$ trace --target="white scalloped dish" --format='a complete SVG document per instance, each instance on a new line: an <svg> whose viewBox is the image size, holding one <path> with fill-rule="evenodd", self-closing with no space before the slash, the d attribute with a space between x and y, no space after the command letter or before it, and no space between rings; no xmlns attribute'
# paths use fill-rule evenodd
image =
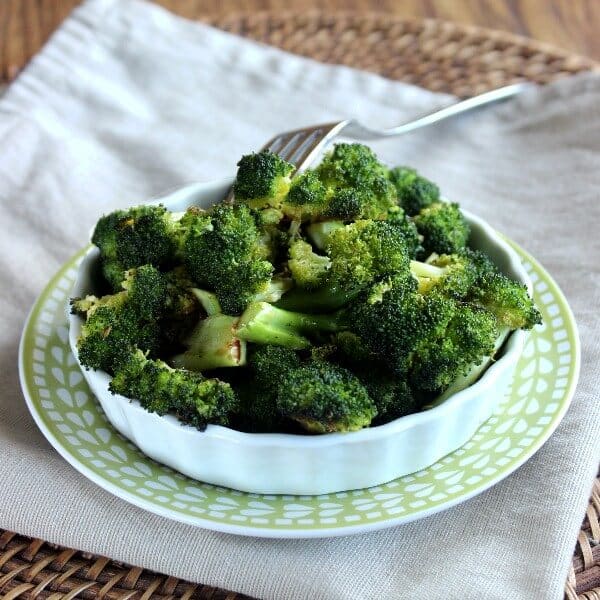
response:
<svg viewBox="0 0 600 600"><path fill-rule="evenodd" d="M476 383L452 396L434 408L400 418L386 424L348 433L335 433L315 436L284 434L259 434L245 433L217 425L209 425L204 432L182 424L172 415L161 416L147 411L136 401L108 392L110 377L104 372L81 369L86 380L113 426L151 458L197 480L249 492L268 494L322 494L375 486L425 468L466 443L482 423L489 418L504 395L524 346L527 333L519 330L512 333L504 345L501 354ZM471 246L486 252L503 273L531 288L531 283L517 255L499 235L483 220L463 211L472 229ZM213 182L193 184L157 200L173 211L181 211L191 205L206 207L223 199L232 183L231 179ZM84 296L93 289L93 275L99 256L97 248L90 248L82 260L71 296ZM77 357L76 343L84 320L79 316L69 315L69 340L73 353Z"/></svg>

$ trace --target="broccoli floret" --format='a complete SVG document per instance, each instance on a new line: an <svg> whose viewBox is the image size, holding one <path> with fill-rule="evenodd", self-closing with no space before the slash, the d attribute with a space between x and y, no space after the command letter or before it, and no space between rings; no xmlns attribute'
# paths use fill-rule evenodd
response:
<svg viewBox="0 0 600 600"><path fill-rule="evenodd" d="M236 327L240 318L222 314L220 305L215 295L195 287L192 291L207 314L206 318L199 321L184 342L187 347L186 351L173 357L170 362L174 367L186 369L192 371L201 371L227 367L238 367L246 364L246 343L237 336Z"/></svg>
<svg viewBox="0 0 600 600"><path fill-rule="evenodd" d="M349 331L343 331L335 334L333 359L352 371L361 381L367 390L377 409L377 415L372 424L376 425L383 424L400 417L417 411L420 407L422 402L413 391L407 381L403 378L392 375L381 365L381 361L378 356L366 349L360 338L355 334Z"/></svg>
<svg viewBox="0 0 600 600"><path fill-rule="evenodd" d="M264 302L254 302L248 306L240 318L236 328L237 336L241 339L258 344L282 346L293 349L309 348L312 344L306 336L317 336L323 333L337 331L340 327L335 316L306 314L284 310Z"/></svg>
<svg viewBox="0 0 600 600"><path fill-rule="evenodd" d="M489 260L480 253L469 249L464 249L458 253L449 255L432 255L427 262L411 261L410 266L411 271L418 281L418 288L420 293L428 293L433 290L449 297L459 300L466 298L480 276L482 265L487 268Z"/></svg>
<svg viewBox="0 0 600 600"><path fill-rule="evenodd" d="M162 361L148 359L142 351L138 350L128 354L115 373L109 387L112 392L137 400L148 410L162 415L172 411L183 422L202 429L209 423L227 424L228 414L235 408L237 401L230 385L216 379L206 379L202 375L179 369L174 369Z"/></svg>
<svg viewBox="0 0 600 600"><path fill-rule="evenodd" d="M542 318L527 290L526 286L511 279L496 270L481 277L472 290L469 299L473 303L482 307L493 313L500 323L512 329L530 329L534 326L542 323Z"/></svg>
<svg viewBox="0 0 600 600"><path fill-rule="evenodd" d="M363 288L374 281L387 275L406 272L409 266L409 256L404 235L395 227L384 221L376 221L362 220L347 225L334 231L329 235L326 250L331 260L331 269L328 277L330 282L335 286L347 285L353 287Z"/></svg>
<svg viewBox="0 0 600 600"><path fill-rule="evenodd" d="M329 192L314 170L308 170L296 176L292 181L288 196L283 203L282 208L283 213L292 220L301 221L319 220L326 210L329 197Z"/></svg>
<svg viewBox="0 0 600 600"><path fill-rule="evenodd" d="M126 271L121 292L100 298L89 296L83 299L71 299L72 312L86 315L86 321L83 325L77 344L79 360L85 368L98 369L111 373L135 346L154 355L160 345L160 330L158 321L164 306L166 287L164 277L153 266L146 265Z"/></svg>
<svg viewBox="0 0 600 600"><path fill-rule="evenodd" d="M283 308L312 312L327 312L345 305L373 282L389 275L401 273L409 274L409 254L403 233L385 221L362 220L331 230L327 237L326 251L331 261L331 265L321 287L310 291L295 289L286 294L277 305Z"/></svg>
<svg viewBox="0 0 600 600"><path fill-rule="evenodd" d="M309 289L314 289L323 283L331 264L330 259L326 256L316 254L309 243L301 239L297 239L290 244L288 266L294 281L299 287Z"/></svg>
<svg viewBox="0 0 600 600"><path fill-rule="evenodd" d="M419 233L413 221L407 218L406 214L402 208L398 207L394 207L394 209L389 212L386 222L394 227L403 234L408 251L411 258L415 258L424 252L422 245L422 237Z"/></svg>
<svg viewBox="0 0 600 600"><path fill-rule="evenodd" d="M425 343L421 344L412 360L410 379L412 385L420 389L441 392L460 376L466 374L473 365L480 364L484 358L493 354L496 340L500 334L496 318L490 313L482 309L465 305L460 305L445 329L437 338L430 339Z"/></svg>
<svg viewBox="0 0 600 600"><path fill-rule="evenodd" d="M410 267L411 271L418 280L419 292L424 293L434 292L487 309L496 317L499 326L504 326L510 329L528 329L541 322L541 316L525 286L500 273L497 268L485 254L467 248L450 255L433 256L425 263L411 260Z"/></svg>
<svg viewBox="0 0 600 600"><path fill-rule="evenodd" d="M470 228L457 203L445 203L439 202L422 209L413 219L418 231L424 238L422 243L425 257L431 253L446 254L454 253L466 247L470 234Z"/></svg>
<svg viewBox="0 0 600 600"><path fill-rule="evenodd" d="M267 252L263 244L263 240L250 210L247 206L239 205L217 204L209 213L186 217L185 226L187 230L184 243L184 262L193 280L200 286L213 290L216 294L225 312L233 315L240 314L258 294L271 294L271 279L273 272L273 266L265 257Z"/></svg>
<svg viewBox="0 0 600 600"><path fill-rule="evenodd" d="M438 186L422 176L418 174L416 170L408 167L401 166L389 170L389 178L394 186L398 199L400 205L409 216L414 216L419 213L422 209L429 206L434 203L439 201L440 193Z"/></svg>
<svg viewBox="0 0 600 600"><path fill-rule="evenodd" d="M397 278L377 284L350 304L344 312L344 321L350 330L354 331L361 339L367 348L379 356L385 365L397 375L404 377L410 365L411 358L421 345L432 339L436 339L453 316L456 306L454 302L439 295L422 295L416 291L416 282L412 276Z"/></svg>
<svg viewBox="0 0 600 600"><path fill-rule="evenodd" d="M126 270L148 264L160 268L173 262L179 225L178 214L170 213L163 205L148 205L134 207L127 210L118 210L102 217L98 222L92 236L92 242L99 248L102 262L102 272L114 291L118 291Z"/></svg>
<svg viewBox="0 0 600 600"><path fill-rule="evenodd" d="M251 376L234 387L239 396L240 401L237 419L243 429L253 432L274 432L286 429L284 419L277 409L277 396L279 384L284 374L290 370L299 367L301 363L299 356L292 350L278 346L266 345L258 345L249 347L248 356L248 370Z"/></svg>
<svg viewBox="0 0 600 600"><path fill-rule="evenodd" d="M345 368L323 361L311 360L297 368L287 370L283 376L278 388L277 405L279 412L284 416L299 423L303 428L312 433L344 432L355 431L368 426L378 412L367 391L358 378Z"/></svg>
<svg viewBox="0 0 600 600"><path fill-rule="evenodd" d="M324 158L316 169L317 176L330 191L331 202L323 217L331 219L384 219L390 209L397 204L395 188L388 178L388 169L377 158L371 149L361 144L337 144Z"/></svg>
<svg viewBox="0 0 600 600"><path fill-rule="evenodd" d="M238 163L238 170L236 180L233 188L236 202L241 202L253 208L273 207L278 208L290 189L291 176L295 169L293 165L281 159L278 155L268 151L259 152L243 156Z"/></svg>

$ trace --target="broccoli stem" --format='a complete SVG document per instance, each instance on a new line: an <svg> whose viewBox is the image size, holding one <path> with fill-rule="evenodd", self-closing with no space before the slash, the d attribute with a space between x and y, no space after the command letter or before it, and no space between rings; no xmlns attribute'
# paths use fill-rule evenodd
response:
<svg viewBox="0 0 600 600"><path fill-rule="evenodd" d="M240 339L260 344L268 344L281 346L292 349L304 349L310 347L312 343L302 334L308 334L322 332L333 332L338 330L339 326L334 318L330 316L304 314L285 310L273 306L265 302L255 302L250 304L240 318L237 327L237 334Z"/></svg>
<svg viewBox="0 0 600 600"><path fill-rule="evenodd" d="M189 347L187 351L172 358L171 362L174 367L195 371L201 371L224 367L238 367L246 364L246 344L236 336L235 329L239 318L221 314L212 314L197 325L187 341Z"/></svg>
<svg viewBox="0 0 600 600"><path fill-rule="evenodd" d="M413 275L418 280L418 291L423 294L428 292L435 283L448 272L446 268L440 267L423 262L412 260L410 262L410 270Z"/></svg>
<svg viewBox="0 0 600 600"><path fill-rule="evenodd" d="M198 288L191 288L191 291L198 300L203 308L207 314L209 316L221 313L222 311L219 301L215 294Z"/></svg>
<svg viewBox="0 0 600 600"><path fill-rule="evenodd" d="M326 221L310 224L306 229L308 236L315 246L320 250L324 250L328 242L329 236L336 230L344 227L344 223L341 221Z"/></svg>
<svg viewBox="0 0 600 600"><path fill-rule="evenodd" d="M423 407L424 410L438 406L457 393L467 388L476 382L495 359L495 355L505 342L511 332L511 328L505 327L501 331L494 345L494 349L492 355L484 357L480 364L473 364L467 373L460 376L444 390L444 392L430 403Z"/></svg>
<svg viewBox="0 0 600 600"><path fill-rule="evenodd" d="M306 290L299 288L294 288L278 301L275 305L279 308L292 311L302 311L308 313L317 313L334 311L344 306L356 297L360 292L362 288L358 287L354 287L350 289L341 288L334 285L327 285L314 290Z"/></svg>

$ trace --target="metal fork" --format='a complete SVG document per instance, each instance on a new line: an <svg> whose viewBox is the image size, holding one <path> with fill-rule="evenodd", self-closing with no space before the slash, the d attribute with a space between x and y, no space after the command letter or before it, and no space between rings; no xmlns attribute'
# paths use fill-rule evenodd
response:
<svg viewBox="0 0 600 600"><path fill-rule="evenodd" d="M486 92L426 114L396 127L385 129L376 129L368 127L353 119L318 125L290 131L279 134L266 143L261 150L269 150L295 166L296 173L306 169L329 143L343 132L344 136L359 141L368 141L401 135L439 122L449 118L495 102L513 97L532 85L528 83L517 83ZM233 192L230 192L228 199L232 199Z"/></svg>

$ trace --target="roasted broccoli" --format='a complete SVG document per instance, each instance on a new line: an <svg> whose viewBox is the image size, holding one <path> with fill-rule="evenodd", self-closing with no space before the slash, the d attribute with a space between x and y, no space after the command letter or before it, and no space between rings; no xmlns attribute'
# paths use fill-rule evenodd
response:
<svg viewBox="0 0 600 600"><path fill-rule="evenodd" d="M270 249L266 247L250 210L244 205L216 204L209 213L191 213L182 219L182 225L186 231L183 244L184 262L192 278L198 286L214 291L225 313L236 315L241 313L250 302L260 296L276 299L283 291L280 281L272 286L273 266L267 259Z"/></svg>
<svg viewBox="0 0 600 600"><path fill-rule="evenodd" d="M296 289L284 296L278 305L293 310L305 310L313 312L334 310L344 305L372 283L386 276L399 273L408 273L410 259L410 255L403 232L385 221L360 220L332 230L327 236L325 250L330 262L330 267L322 279L322 285L311 291Z"/></svg>
<svg viewBox="0 0 600 600"><path fill-rule="evenodd" d="M149 264L159 268L173 263L176 247L176 242L180 214L169 212L163 205L144 205L125 210L119 210L102 217L98 222L92 236L92 242L99 248L102 260L102 272L115 292L120 289L125 270Z"/></svg>
<svg viewBox="0 0 600 600"><path fill-rule="evenodd" d="M300 424L303 428L312 433L354 431L369 425L376 414L376 409L365 388L357 377L348 370L337 365L320 360L310 359L302 361L290 350L264 346L253 355L252 366L257 382L261 389L272 394L279 414Z"/></svg>
<svg viewBox="0 0 600 600"><path fill-rule="evenodd" d="M310 433L345 432L379 425L439 403L479 378L514 329L529 329L541 322L541 316L526 288L498 270L488 255L472 248L469 223L457 205L442 201L438 187L410 167L387 168L366 145L338 144L315 166L297 174L294 166L268 150L245 156L239 161L232 202L222 201L207 209L191 206L183 213L171 213L159 205L140 206L101 217L92 236L100 251L100 267L114 294L73 299L71 310L85 318L78 344L79 361L87 368L101 369L113 376L110 390L138 400L150 411L174 416L201 429L208 423L227 423L241 431ZM94 289L101 295L107 282L97 281Z"/></svg>
<svg viewBox="0 0 600 600"><path fill-rule="evenodd" d="M466 247L470 233L470 228L457 203L445 203L439 202L430 205L422 209L414 218L414 222L419 233L423 238L424 255L426 256L432 253L449 254L456 252Z"/></svg>
<svg viewBox="0 0 600 600"><path fill-rule="evenodd" d="M92 296L71 299L71 309L73 313L85 316L86 320L82 327L80 336L77 342L79 360L85 368L99 369L112 373L123 358L136 347L155 355L160 343L160 330L158 322L164 306L166 286L163 275L150 265L146 265L125 272L121 292L99 298Z"/></svg>
<svg viewBox="0 0 600 600"><path fill-rule="evenodd" d="M390 170L388 176L394 187L396 192L399 204L409 216L415 216L423 209L438 201L440 197L440 192L438 186L422 176L418 174L416 170L408 167L400 166Z"/></svg>
<svg viewBox="0 0 600 600"><path fill-rule="evenodd" d="M236 201L247 205L252 208L279 207L282 201L288 193L291 182L291 176L294 170L294 166L281 159L278 155L268 151L263 151L242 157L238 163L238 170L236 180L233 188Z"/></svg>
<svg viewBox="0 0 600 600"><path fill-rule="evenodd" d="M183 422L199 428L205 427L207 423L227 424L230 412L235 409L237 401L230 385L216 379L208 379L200 374L178 369L174 369L161 360L150 360L140 349L127 353L117 369L109 387L111 391L139 401L147 410L161 415L172 412Z"/></svg>
<svg viewBox="0 0 600 600"><path fill-rule="evenodd" d="M324 158L316 169L306 171L293 180L288 197L282 204L282 210L290 219L302 221L315 221L332 220L351 221L357 219L384 219L390 209L397 205L394 185L389 181L387 168L379 162L372 150L362 144L338 144Z"/></svg>

